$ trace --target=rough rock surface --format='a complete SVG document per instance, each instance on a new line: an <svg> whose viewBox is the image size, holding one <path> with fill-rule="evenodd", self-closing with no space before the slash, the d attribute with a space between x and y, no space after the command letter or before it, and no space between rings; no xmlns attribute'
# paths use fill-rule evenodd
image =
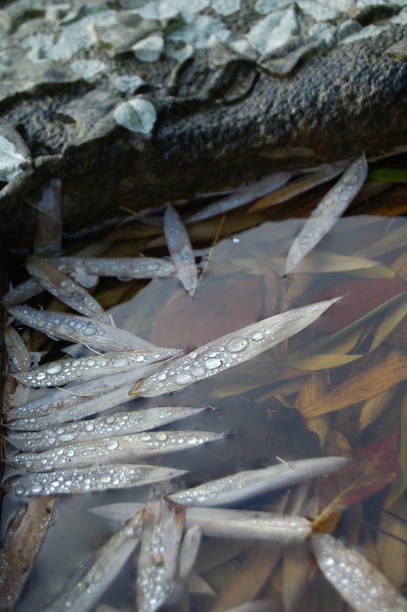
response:
<svg viewBox="0 0 407 612"><path fill-rule="evenodd" d="M64 228L68 233L120 214L120 205L137 210L196 193L252 180L274 169L341 158L360 151L377 152L407 142L407 65L404 53L392 52L391 47L406 36L407 13L403 3L360 0L318 3L314 1L250 0L124 0L120 2L54 3L20 1L3 4L0 18L0 180L1 240L18 248L30 247L36 212L30 205L38 200L41 185L52 175L63 179Z"/></svg>

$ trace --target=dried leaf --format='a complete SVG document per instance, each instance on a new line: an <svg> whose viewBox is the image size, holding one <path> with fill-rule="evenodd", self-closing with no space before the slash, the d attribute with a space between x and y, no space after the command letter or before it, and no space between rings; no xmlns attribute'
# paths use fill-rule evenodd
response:
<svg viewBox="0 0 407 612"><path fill-rule="evenodd" d="M405 295L405 299L402 301L395 304L389 308L383 316L382 320L376 328L370 349L372 351L379 346L398 325L404 318L407 314L407 295Z"/></svg>
<svg viewBox="0 0 407 612"><path fill-rule="evenodd" d="M4 338L9 358L14 368L18 372L23 372L29 370L31 363L31 359L26 346L23 340L16 330L12 326L7 326L4 332Z"/></svg>
<svg viewBox="0 0 407 612"><path fill-rule="evenodd" d="M194 255L188 234L178 214L172 206L168 205L164 216L164 232L169 251L176 270L177 276L187 292L193 297L198 284L198 278Z"/></svg>
<svg viewBox="0 0 407 612"><path fill-rule="evenodd" d="M143 510L143 533L137 567L137 609L141 612L153 612L161 608L175 594L179 552L184 526L184 510L170 502L162 500L149 503Z"/></svg>
<svg viewBox="0 0 407 612"><path fill-rule="evenodd" d="M399 460L401 471L398 477L392 485L388 498L385 504L387 508L392 506L403 494L407 488L407 396L405 395L403 399L403 403L401 413L401 423L400 428L401 432L400 439L400 443Z"/></svg>
<svg viewBox="0 0 407 612"><path fill-rule="evenodd" d="M315 169L315 171L300 177L298 179L291 181L288 185L281 188L276 192L263 198L248 209L250 213L256 212L284 202L310 190L317 186L322 184L338 176L350 163L346 160L345 161L335 162L331 164L327 164Z"/></svg>
<svg viewBox="0 0 407 612"><path fill-rule="evenodd" d="M305 418L311 418L342 409L368 399L396 385L407 377L407 357L404 353L393 350L381 362L365 369L327 392L318 392L312 397L299 396L295 405Z"/></svg>
<svg viewBox="0 0 407 612"><path fill-rule="evenodd" d="M9 612L14 609L16 603L23 589L52 520L56 497L30 499L26 504L20 505L9 526L0 549L0 609L4 612Z"/></svg>
<svg viewBox="0 0 407 612"><path fill-rule="evenodd" d="M351 450L349 454L352 459L352 463L340 471L332 475L327 479L320 479L318 486L318 494L319 506L322 511L314 522L314 528L318 529L318 525L326 520L330 515L338 512L349 506L365 499L380 490L396 477L399 471L399 465L397 451L397 442L398 436L397 431L380 444L375 442L361 448Z"/></svg>
<svg viewBox="0 0 407 612"><path fill-rule="evenodd" d="M319 476L339 470L350 461L342 457L319 457L314 458L276 464L257 470L249 470L226 476L197 486L190 489L181 490L169 496L171 500L187 506L219 506L237 503L245 499L259 495L269 491L299 483Z"/></svg>
<svg viewBox="0 0 407 612"><path fill-rule="evenodd" d="M59 612L63 610L78 610L85 612L92 610L104 592L114 580L140 541L142 530L142 514L138 513L115 532L106 542L74 577L68 585L56 599L46 608L47 612Z"/></svg>
<svg viewBox="0 0 407 612"><path fill-rule="evenodd" d="M56 472L32 473L8 479L3 485L4 490L19 497L34 496L45 496L59 494L86 493L93 491L100 491L140 486L180 476L186 474L184 470L146 465L126 464L115 464L81 469L61 470Z"/></svg>
<svg viewBox="0 0 407 612"><path fill-rule="evenodd" d="M391 405L390 403L395 393L395 388L391 388L374 396L366 401L362 408L359 419L359 427L361 431L373 422L383 413L386 408Z"/></svg>
<svg viewBox="0 0 407 612"><path fill-rule="evenodd" d="M193 215L189 218L188 223L192 223L206 219L216 215L223 214L229 211L249 203L263 196L268 193L271 193L289 181L296 174L292 172L278 172L264 177L262 179L238 190L237 190L230 195L206 207L201 211Z"/></svg>
<svg viewBox="0 0 407 612"><path fill-rule="evenodd" d="M195 416L207 408L171 407L160 407L119 413L101 417L91 420L75 421L52 427L40 431L8 432L7 441L22 450L31 452L55 447L67 442L100 439L105 438L113 434L130 434L148 430L191 416Z"/></svg>
<svg viewBox="0 0 407 612"><path fill-rule="evenodd" d="M152 350L143 348L126 351L115 352L74 359L63 359L46 364L28 372L23 372L13 375L23 384L34 387L46 387L61 386L71 382L78 382L100 377L114 375L115 373L127 371L132 369L137 370L137 366L141 367L157 361L161 361L180 354L183 350L173 348L157 347Z"/></svg>
<svg viewBox="0 0 407 612"><path fill-rule="evenodd" d="M27 258L26 267L28 271L48 292L75 310L88 317L102 320L107 323L109 321L108 317L99 304L89 293L86 289L74 282L71 278L52 266L44 259L37 257L31 256Z"/></svg>
<svg viewBox="0 0 407 612"><path fill-rule="evenodd" d="M285 274L291 272L304 257L307 254L318 244L324 235L328 232L345 210L363 185L367 174L367 165L365 156L363 155L358 159L346 170L341 178L321 201L315 210L314 210L290 248L285 267Z"/></svg>
<svg viewBox="0 0 407 612"><path fill-rule="evenodd" d="M352 271L364 269L370 269L377 266L377 262L373 260L362 257L350 256L322 251L314 251L306 256L296 267L296 274L314 274L340 272ZM269 261L275 266L276 271L281 275L284 271L284 258L273 258Z"/></svg>
<svg viewBox="0 0 407 612"><path fill-rule="evenodd" d="M400 227L376 240L369 246L363 249L363 257L371 257L375 258L386 254L406 246L407 242L407 224L403 223Z"/></svg>
<svg viewBox="0 0 407 612"><path fill-rule="evenodd" d="M62 240L62 212L61 189L61 181L56 178L52 178L42 192L42 196L36 207L38 209L37 224L34 240L33 251L37 254L48 254L57 253L61 250Z"/></svg>
<svg viewBox="0 0 407 612"><path fill-rule="evenodd" d="M385 573L393 585L399 588L403 588L407 574L407 551L405 539L406 535L405 517L407 514L407 507L405 499L399 499L397 502L391 505L391 512L382 511L379 522L376 543L376 547L379 558L379 565ZM389 495L384 505L388 507Z"/></svg>
<svg viewBox="0 0 407 612"><path fill-rule="evenodd" d="M27 306L13 306L8 308L9 312L24 324L48 335L52 338L56 338L78 342L97 350L118 351L143 347L154 349L154 345L124 329L120 329L97 320L93 320L86 317L48 310L43 311Z"/></svg>
<svg viewBox="0 0 407 612"><path fill-rule="evenodd" d="M358 552L346 547L340 542L328 534L315 534L312 539L312 547L320 568L328 580L356 612L381 612L388 611L401 612L406 609L405 600L376 568L372 565Z"/></svg>
<svg viewBox="0 0 407 612"><path fill-rule="evenodd" d="M82 271L87 274L99 276L104 276L131 279L137 279L166 277L170 277L174 275L175 271L173 263L167 259L162 258L144 257L60 257L46 260L59 270L68 274L73 275L77 274Z"/></svg>
<svg viewBox="0 0 407 612"><path fill-rule="evenodd" d="M335 299L310 305L296 309L271 317L210 342L185 356L172 361L170 366L164 366L158 373L151 376L132 388L130 394L151 397L179 390L192 383L216 374L250 359L271 348L280 342L300 331L312 323L328 308L341 298Z"/></svg>
<svg viewBox="0 0 407 612"><path fill-rule="evenodd" d="M76 466L93 465L100 464L116 460L125 460L169 453L187 449L223 439L225 434L202 431L165 431L161 430L136 434L113 436L96 440L67 443L62 446L38 453L20 453L12 456L6 460L9 465L16 469L23 469L30 472L38 472Z"/></svg>
<svg viewBox="0 0 407 612"><path fill-rule="evenodd" d="M341 366L358 359L364 355L353 355L342 354L318 354L316 355L311 355L291 361L289 361L289 365L295 368L313 371L316 370L333 368Z"/></svg>

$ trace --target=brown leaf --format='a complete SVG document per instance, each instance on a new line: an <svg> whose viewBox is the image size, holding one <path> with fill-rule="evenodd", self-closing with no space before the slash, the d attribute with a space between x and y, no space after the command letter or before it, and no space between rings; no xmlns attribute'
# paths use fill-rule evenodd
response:
<svg viewBox="0 0 407 612"><path fill-rule="evenodd" d="M295 405L305 418L311 418L342 409L368 399L392 387L407 378L407 357L404 353L394 350L389 353L382 361L370 367L326 392L319 388L312 388L309 393L300 392Z"/></svg>

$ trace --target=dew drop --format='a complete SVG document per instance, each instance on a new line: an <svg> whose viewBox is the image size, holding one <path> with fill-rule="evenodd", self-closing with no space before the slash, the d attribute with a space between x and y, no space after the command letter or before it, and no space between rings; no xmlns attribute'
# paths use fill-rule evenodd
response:
<svg viewBox="0 0 407 612"><path fill-rule="evenodd" d="M128 364L127 359L123 358L119 359L117 359L113 361L112 365L114 366L112 367L122 368L127 366Z"/></svg>
<svg viewBox="0 0 407 612"><path fill-rule="evenodd" d="M43 488L43 486L39 483L34 483L31 488L32 493L36 494L41 492Z"/></svg>
<svg viewBox="0 0 407 612"><path fill-rule="evenodd" d="M175 379L176 384L181 385L187 384L193 382L193 379L191 375L187 373L180 373L182 374L178 374Z"/></svg>
<svg viewBox="0 0 407 612"><path fill-rule="evenodd" d="M163 441L167 440L167 434L164 432L157 432L156 437L157 441Z"/></svg>
<svg viewBox="0 0 407 612"><path fill-rule="evenodd" d="M109 483L111 480L111 476L108 474L107 474L100 477L100 482L103 483Z"/></svg>
<svg viewBox="0 0 407 612"><path fill-rule="evenodd" d="M216 369L221 366L222 363L220 359L216 358L210 358L205 361L205 365L207 369L212 370Z"/></svg>
<svg viewBox="0 0 407 612"><path fill-rule="evenodd" d="M228 342L227 346L227 350L233 353L237 353L243 351L247 346L248 342L246 338L237 336L233 338Z"/></svg>
<svg viewBox="0 0 407 612"><path fill-rule="evenodd" d="M85 430L89 432L94 430L94 426L93 422L87 422L85 425Z"/></svg>
<svg viewBox="0 0 407 612"><path fill-rule="evenodd" d="M139 355L136 357L136 361L139 362L143 362L145 358L144 359L144 355Z"/></svg>
<svg viewBox="0 0 407 612"><path fill-rule="evenodd" d="M89 367L93 367L95 364L95 363L94 359L89 359L86 361L86 365Z"/></svg>
<svg viewBox="0 0 407 612"><path fill-rule="evenodd" d="M119 447L119 442L116 440L110 440L112 441L108 441L106 445L106 449L110 451L114 450Z"/></svg>
<svg viewBox="0 0 407 612"><path fill-rule="evenodd" d="M96 333L96 329L93 327L89 326L85 328L84 333L86 336L90 336L95 334Z"/></svg>
<svg viewBox="0 0 407 612"><path fill-rule="evenodd" d="M192 374L196 377L200 377L205 375L205 371L204 367L200 366L199 366L192 368Z"/></svg>
<svg viewBox="0 0 407 612"><path fill-rule="evenodd" d="M259 341L263 340L264 336L262 332L256 332L252 335L252 339L255 341Z"/></svg>
<svg viewBox="0 0 407 612"><path fill-rule="evenodd" d="M61 364L55 363L47 368L47 373L50 374L55 374L59 373L62 369L62 368Z"/></svg>

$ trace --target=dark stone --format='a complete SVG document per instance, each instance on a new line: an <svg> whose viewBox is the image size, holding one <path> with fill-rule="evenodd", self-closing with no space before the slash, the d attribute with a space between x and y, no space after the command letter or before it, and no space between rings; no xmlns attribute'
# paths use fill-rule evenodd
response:
<svg viewBox="0 0 407 612"><path fill-rule="evenodd" d="M193 196L196 191L212 190L249 181L274 170L338 159L361 152L376 153L407 142L407 64L384 52L403 37L403 26L392 26L380 36L341 46L323 56L315 54L284 79L270 76L253 61L232 60L219 70L209 69L199 54L179 70L174 84L174 63L163 61L151 64L140 63L148 83L142 94L155 105L158 117L151 138L140 137L115 123L112 110L127 98L112 85L112 78L122 73L134 61L124 54L119 64L100 52L102 61L108 63L112 72L96 84L71 75L68 67L38 68L41 83L19 94L15 91L0 102L0 120L15 128L24 139L33 159L32 166L0 190L1 230L0 239L13 248L29 248L36 214L26 203L36 204L42 184L51 176L59 176L63 182L64 227L66 232L101 223L105 219L121 214L120 205L136 210L158 205L168 200ZM171 88L158 87L157 83L166 83L171 74Z"/></svg>

